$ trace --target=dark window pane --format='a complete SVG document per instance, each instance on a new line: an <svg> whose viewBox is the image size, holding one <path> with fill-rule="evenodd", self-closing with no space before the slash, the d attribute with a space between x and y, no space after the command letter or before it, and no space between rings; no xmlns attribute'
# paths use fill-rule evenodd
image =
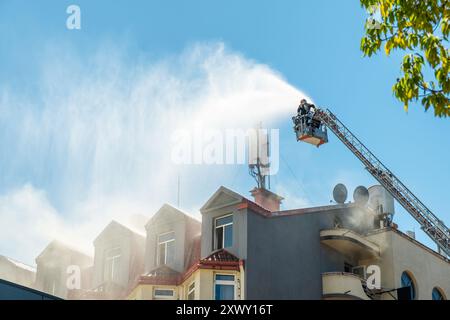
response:
<svg viewBox="0 0 450 320"><path fill-rule="evenodd" d="M156 295L154 296L173 296L173 290L156 289L154 294Z"/></svg>
<svg viewBox="0 0 450 320"><path fill-rule="evenodd" d="M406 300L411 300L411 291L409 286L407 287L402 287L397 289L397 300L401 301Z"/></svg>
<svg viewBox="0 0 450 320"><path fill-rule="evenodd" d="M435 288L434 288L432 292L432 300L444 300L444 296L442 294L439 289Z"/></svg>
<svg viewBox="0 0 450 320"><path fill-rule="evenodd" d="M175 254L175 241L171 241L171 242L166 243L166 249L167 253L166 260L166 264L171 264L174 262Z"/></svg>
<svg viewBox="0 0 450 320"><path fill-rule="evenodd" d="M215 300L234 300L234 285L226 285L218 284L216 285L215 296Z"/></svg>
<svg viewBox="0 0 450 320"><path fill-rule="evenodd" d="M233 225L229 225L223 228L225 229L224 246L225 248L232 247L233 229Z"/></svg>
<svg viewBox="0 0 450 320"><path fill-rule="evenodd" d="M350 264L346 262L344 264L344 272L346 272L351 273L352 271L353 266Z"/></svg>
<svg viewBox="0 0 450 320"><path fill-rule="evenodd" d="M216 280L227 281L234 281L234 275L229 275L217 274L215 277Z"/></svg>
<svg viewBox="0 0 450 320"><path fill-rule="evenodd" d="M166 247L165 244L161 244L157 247L159 247L158 252L159 250L159 258L158 263L161 265L166 263L165 260L166 251Z"/></svg>
<svg viewBox="0 0 450 320"><path fill-rule="evenodd" d="M231 215L221 218L216 219L216 226L219 226L231 223L233 222L233 217L234 216Z"/></svg>
<svg viewBox="0 0 450 320"><path fill-rule="evenodd" d="M216 231L216 244L215 249L222 249L223 247L223 228L217 228Z"/></svg>
<svg viewBox="0 0 450 320"><path fill-rule="evenodd" d="M412 279L407 272L403 272L401 278L401 286L404 287L410 287L410 295L411 299L415 299L416 297L416 292L413 280Z"/></svg>
<svg viewBox="0 0 450 320"><path fill-rule="evenodd" d="M195 282L193 282L193 283L189 285L188 290L188 300L194 300L195 298Z"/></svg>

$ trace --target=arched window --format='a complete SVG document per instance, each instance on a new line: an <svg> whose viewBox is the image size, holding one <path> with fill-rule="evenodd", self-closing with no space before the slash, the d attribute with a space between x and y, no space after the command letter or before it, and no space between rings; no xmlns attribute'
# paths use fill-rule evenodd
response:
<svg viewBox="0 0 450 320"><path fill-rule="evenodd" d="M437 287L434 287L432 291L432 300L446 300L446 299L441 289Z"/></svg>
<svg viewBox="0 0 450 320"><path fill-rule="evenodd" d="M417 299L416 298L416 286L412 277L407 271L404 271L401 276L401 287L409 287L410 289L410 298L413 300Z"/></svg>

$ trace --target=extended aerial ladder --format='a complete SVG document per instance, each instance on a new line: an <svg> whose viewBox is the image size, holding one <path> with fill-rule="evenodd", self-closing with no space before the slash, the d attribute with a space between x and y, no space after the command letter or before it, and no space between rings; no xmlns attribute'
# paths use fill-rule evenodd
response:
<svg viewBox="0 0 450 320"><path fill-rule="evenodd" d="M318 146L328 142L327 132L326 128L330 129L364 165L371 175L387 190L420 225L422 230L437 244L439 253L450 258L450 231L443 222L436 216L394 175L350 130L328 109L324 110L315 107L312 105L306 104L313 107L310 113L293 117L294 125L294 129L297 135L297 141L303 141Z"/></svg>

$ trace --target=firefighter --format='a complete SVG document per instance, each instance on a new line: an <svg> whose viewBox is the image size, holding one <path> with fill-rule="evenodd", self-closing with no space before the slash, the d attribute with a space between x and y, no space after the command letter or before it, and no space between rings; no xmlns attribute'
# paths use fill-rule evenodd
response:
<svg viewBox="0 0 450 320"><path fill-rule="evenodd" d="M303 98L300 102L300 104L297 111L298 113L298 115L303 116L307 114L308 112L308 108L307 110L308 105L307 101L304 99Z"/></svg>

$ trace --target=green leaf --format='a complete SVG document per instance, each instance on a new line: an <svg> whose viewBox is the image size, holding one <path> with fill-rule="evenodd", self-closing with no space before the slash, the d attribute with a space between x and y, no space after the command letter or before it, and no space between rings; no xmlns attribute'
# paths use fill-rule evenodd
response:
<svg viewBox="0 0 450 320"><path fill-rule="evenodd" d="M380 29L366 29L365 35L361 41L360 48L364 55L370 57L380 51L382 45L385 53L388 57L395 48L404 52L404 56L400 66L401 74L398 80L392 87L392 91L397 99L403 103L405 110L407 110L411 102L418 101L420 92L425 95L419 100L425 110L433 108L435 115L439 117L450 117L450 51L448 47L448 38L450 30L450 1L438 0L423 0L419 1L407 0L360 0L361 6L367 9L374 5L379 5L381 13ZM431 75L429 81L425 81L424 74Z"/></svg>

